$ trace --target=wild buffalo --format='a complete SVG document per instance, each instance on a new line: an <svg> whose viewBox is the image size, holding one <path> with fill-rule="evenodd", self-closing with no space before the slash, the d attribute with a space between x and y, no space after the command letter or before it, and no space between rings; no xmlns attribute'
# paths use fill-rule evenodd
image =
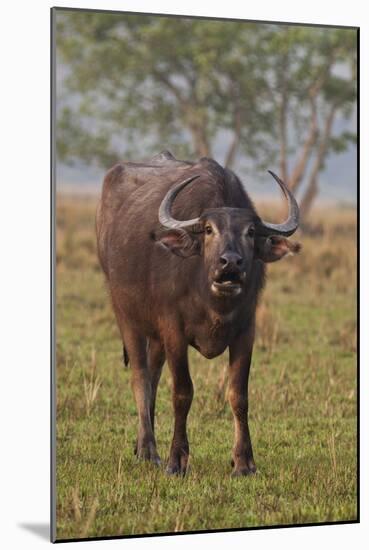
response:
<svg viewBox="0 0 369 550"><path fill-rule="evenodd" d="M167 360L173 380L174 433L167 468L168 473L186 473L189 455L186 423L193 396L193 386L189 370L187 351L191 345L207 358L214 358L229 348L229 382L228 397L234 415L235 439L233 450L233 475L245 475L256 472L248 424L248 381L254 338L256 305L265 277L265 262L273 262L299 250L299 244L289 242L286 238L296 231L299 221L299 210L295 199L283 182L273 173L289 204L288 220L280 224L267 223L261 219L237 176L211 159L203 158L196 163L176 160L169 152L162 152L146 163L124 162L113 167L106 175L97 212L96 225L99 259L106 277L123 344L125 363L131 362L132 386L139 417L138 433L135 451L138 457L160 463L154 433L155 398L163 364Z"/></svg>

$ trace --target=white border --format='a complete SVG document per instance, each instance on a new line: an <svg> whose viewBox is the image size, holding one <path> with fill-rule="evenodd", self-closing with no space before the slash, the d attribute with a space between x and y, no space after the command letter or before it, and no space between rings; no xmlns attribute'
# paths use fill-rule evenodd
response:
<svg viewBox="0 0 369 550"><path fill-rule="evenodd" d="M1 134L2 141L1 186L1 316L0 379L1 389L1 463L0 506L1 541L4 548L37 548L48 543L21 524L47 525L49 520L49 243L49 25L51 1L19 1L3 3L1 11ZM367 252L368 220L364 207L369 204L368 165L369 84L368 80L369 18L362 1L353 0L349 3L312 0L302 3L294 0L264 1L249 3L232 0L216 5L212 2L148 0L106 1L86 0L56 2L56 6L95 8L281 21L361 26L361 240L363 244L361 263L361 322L364 336L368 321L367 305L368 256ZM368 373L365 367L368 356L368 339L363 337L361 344L361 433L362 441L361 472L362 500L360 525L332 526L140 539L78 543L82 545L117 546L128 548L187 548L190 543L195 549L207 544L218 546L227 545L292 549L297 545L302 549L333 547L337 550L351 547L362 548L364 537L369 538L368 467Z"/></svg>

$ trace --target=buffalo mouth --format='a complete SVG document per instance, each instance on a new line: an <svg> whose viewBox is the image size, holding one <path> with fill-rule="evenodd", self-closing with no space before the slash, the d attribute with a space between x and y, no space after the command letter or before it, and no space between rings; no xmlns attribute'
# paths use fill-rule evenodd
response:
<svg viewBox="0 0 369 550"><path fill-rule="evenodd" d="M222 272L213 279L212 286L212 290L217 294L238 294L242 289L242 284L245 277L244 273L238 272Z"/></svg>

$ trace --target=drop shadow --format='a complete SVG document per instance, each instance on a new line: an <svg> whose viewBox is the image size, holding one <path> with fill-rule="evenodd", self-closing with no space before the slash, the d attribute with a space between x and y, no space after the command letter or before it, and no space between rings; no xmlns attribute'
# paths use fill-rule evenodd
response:
<svg viewBox="0 0 369 550"><path fill-rule="evenodd" d="M38 537L48 541L50 540L50 525L47 523L21 523L17 525L24 529L29 531L38 536Z"/></svg>

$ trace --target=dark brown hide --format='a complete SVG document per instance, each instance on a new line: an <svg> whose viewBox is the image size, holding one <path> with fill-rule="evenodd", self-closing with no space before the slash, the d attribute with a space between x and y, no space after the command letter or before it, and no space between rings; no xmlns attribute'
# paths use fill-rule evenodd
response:
<svg viewBox="0 0 369 550"><path fill-rule="evenodd" d="M208 359L230 350L230 376L229 399L235 420L235 445L233 450L234 476L255 472L247 416L247 385L253 345L256 303L264 281L264 261L275 261L294 248L284 237L278 237L274 242L269 237L254 235L254 230L261 222L252 203L237 177L229 170L223 168L213 160L204 158L196 163L178 161L167 151L144 163L125 163L114 166L105 177L101 200L97 210L96 225L99 258L107 280L125 351L125 359L130 361L132 369L132 386L138 410L139 424L136 451L138 456L159 462L154 435L154 415L156 391L163 363L167 360L173 379L173 404L175 419L174 433L167 470L171 473L185 473L189 455L186 422L193 395L193 388L188 366L187 349L190 344ZM178 194L172 208L173 217L181 221L200 217L200 224L191 231L166 229L158 221L158 211L164 196L174 184L195 175L199 176ZM232 290L232 280L224 284L226 277L237 279L236 292Z"/></svg>

